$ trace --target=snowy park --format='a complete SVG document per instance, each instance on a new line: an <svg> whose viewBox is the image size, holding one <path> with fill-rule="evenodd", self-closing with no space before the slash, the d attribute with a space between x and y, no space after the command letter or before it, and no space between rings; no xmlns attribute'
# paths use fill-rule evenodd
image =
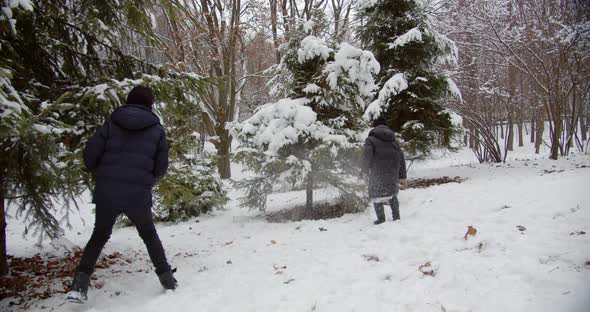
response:
<svg viewBox="0 0 590 312"><path fill-rule="evenodd" d="M177 271L179 289L166 294L160 287L142 242L133 227L116 229L104 251L105 256L119 251L131 257L135 261L96 271L98 289L91 288L89 301L83 307L67 305L60 295L31 305L29 311L193 311L499 311L586 311L589 305L590 266L589 197L585 192L590 182L590 156L582 155L556 161L536 158L526 153L520 154L505 164L478 164L469 149L422 164L410 171L410 179L461 176L464 182L400 191L400 221L392 222L388 212L386 224L373 226L374 212L370 209L363 213L345 215L337 219L278 223L269 223L263 215L240 208L235 199L239 194L230 193L231 200L222 210L178 224L163 224L158 227L160 236ZM62 254L48 246L41 250L34 246L35 240L22 240L21 224L10 222L8 229L8 248L12 254L25 257L39 253ZM66 232L66 239L81 247L92 232L92 204L81 207L81 219L75 217L74 227ZM304 202L304 193L278 194L269 199L274 210ZM467 235L468 225L478 230L474 236Z"/></svg>
<svg viewBox="0 0 590 312"><path fill-rule="evenodd" d="M494 311L548 311L586 312L590 310L590 155L590 4L586 1L466 0L100 0L76 1L0 0L0 312L35 311L107 312L114 311L421 311L454 312Z"/></svg>

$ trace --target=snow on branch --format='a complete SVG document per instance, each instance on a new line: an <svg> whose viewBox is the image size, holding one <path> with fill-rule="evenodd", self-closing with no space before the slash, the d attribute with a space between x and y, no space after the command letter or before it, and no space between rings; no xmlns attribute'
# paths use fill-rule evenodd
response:
<svg viewBox="0 0 590 312"><path fill-rule="evenodd" d="M447 86L449 93L460 101L462 101L462 97L461 92L456 84L450 77L446 77Z"/></svg>
<svg viewBox="0 0 590 312"><path fill-rule="evenodd" d="M442 65L453 65L457 64L458 60L458 49L454 41L453 41L446 36L432 29L425 29L425 35L432 36L435 44L440 52L436 55L434 60L435 64Z"/></svg>
<svg viewBox="0 0 590 312"><path fill-rule="evenodd" d="M297 52L298 58L298 62L302 64L306 61L316 59L314 58L319 57L324 60L328 59L329 55L333 50L329 48L324 40L311 35L304 38L301 42L300 47Z"/></svg>
<svg viewBox="0 0 590 312"><path fill-rule="evenodd" d="M2 1L2 4L0 4L0 22L7 21L9 27L14 34L16 34L16 19L13 18L14 13L13 10L20 9L27 11L33 11L33 6L30 0L12 0L8 1Z"/></svg>
<svg viewBox="0 0 590 312"><path fill-rule="evenodd" d="M307 104L309 99L303 98L291 99L285 98L275 102L263 105L252 117L240 123L231 123L226 127L231 130L232 136L240 142L241 149L251 149L264 150L268 156L277 155L281 148L291 144L304 143L309 139L313 139L329 146L337 145L342 146L349 144L350 133L338 133L332 128L317 120L317 115Z"/></svg>
<svg viewBox="0 0 590 312"><path fill-rule="evenodd" d="M305 97L297 99L282 99L275 103L270 103L263 106L251 117L239 124L233 125L232 131L238 140L247 141L257 147L261 147L268 146L268 152L271 154L276 154L280 148L288 144L292 144L297 142L300 135L305 131L313 126L316 121L316 113L309 107L304 105L306 101Z"/></svg>
<svg viewBox="0 0 590 312"><path fill-rule="evenodd" d="M389 98L395 96L408 88L408 82L404 73L398 73L393 76L386 82L381 90L377 99L370 104L365 112L364 117L365 120L373 120L379 117L382 111L384 111L388 102Z"/></svg>
<svg viewBox="0 0 590 312"><path fill-rule="evenodd" d="M395 39L395 41L394 42L389 44L389 49L394 49L398 47L402 47L407 44L407 43L416 41L417 42L422 42L422 34L421 30L417 27L410 29L409 31Z"/></svg>
<svg viewBox="0 0 590 312"><path fill-rule="evenodd" d="M357 86L359 95L363 97L368 97L372 95L376 87L374 83L373 76L379 72L380 66L371 52L356 48L347 43L342 43L337 53L336 52L334 62L329 63L324 70L324 74L327 74L327 82L331 89L337 90L341 80L345 80Z"/></svg>

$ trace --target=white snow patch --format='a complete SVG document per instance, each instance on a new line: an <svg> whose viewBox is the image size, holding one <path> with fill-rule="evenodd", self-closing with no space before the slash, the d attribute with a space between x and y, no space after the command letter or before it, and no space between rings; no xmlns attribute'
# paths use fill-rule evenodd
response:
<svg viewBox="0 0 590 312"><path fill-rule="evenodd" d="M325 61L329 56L332 51L332 49L328 47L326 43L323 39L310 35L303 39L297 52L298 58L298 63L303 63L314 58L319 57Z"/></svg>
<svg viewBox="0 0 590 312"><path fill-rule="evenodd" d="M86 306L93 312L120 311L186 311L191 305L207 311L441 311L442 307L447 311L561 311L586 312L590 302L586 289L590 282L590 269L587 265L590 237L588 233L590 198L585 193L590 181L590 155L575 155L557 160L535 159L534 146L526 145L520 159L501 164L478 164L469 149L412 167L408 178L465 177L465 182L439 185L423 189L401 190L399 196L401 220L392 223L389 212L385 224L373 226L375 215L371 206L364 212L327 220L310 220L279 224L269 223L257 212L251 212L239 206L240 191L230 188L230 202L222 209L186 222L156 225L172 266L180 268L176 276L180 286L175 292L163 293L136 228L116 228L104 250L103 255L119 252L135 260L123 266L96 270L95 275L102 288L91 288ZM7 253L17 257L29 257L41 252L62 255L62 250L37 249L34 238L23 239L23 221L13 217L7 226ZM73 228L65 231L65 237L78 246L84 246L92 233L93 207L88 193L81 201L80 217L72 217ZM62 295L28 303L28 311L76 311L80 306L64 305ZM275 210L305 203L305 190L271 195L269 201ZM330 200L333 190L317 189L313 197L322 202ZM477 235L463 238L469 224L477 229ZM11 310L10 300L1 300L0 309ZM237 178L244 173L233 163L232 172Z"/></svg>
<svg viewBox="0 0 590 312"><path fill-rule="evenodd" d="M309 83L303 90L303 92L311 94L315 94L319 92L321 89L319 86L313 83Z"/></svg>
<svg viewBox="0 0 590 312"><path fill-rule="evenodd" d="M447 85L448 85L448 89L452 96L456 97L459 101L462 101L462 96L461 92L458 87L454 81L454 80L449 77L446 77Z"/></svg>
<svg viewBox="0 0 590 312"><path fill-rule="evenodd" d="M340 48L335 55L335 60L327 65L324 71L327 75L328 83L331 89L336 90L339 84L339 79L346 79L358 87L359 96L367 97L371 96L376 88L373 77L380 71L380 66L371 52L354 47L345 42L340 45Z"/></svg>
<svg viewBox="0 0 590 312"><path fill-rule="evenodd" d="M379 117L382 111L385 110L387 102L389 98L395 96L408 88L408 82L404 73L398 73L393 76L386 82L381 90L377 99L370 104L365 112L364 116L365 120L373 120Z"/></svg>
<svg viewBox="0 0 590 312"><path fill-rule="evenodd" d="M417 42L422 42L422 31L417 27L410 29L409 31L395 39L394 43L389 44L389 48L392 49L399 47L402 47L407 44L407 43L416 41Z"/></svg>
<svg viewBox="0 0 590 312"><path fill-rule="evenodd" d="M42 134L43 134L47 135L52 133L52 128L46 125L37 124L33 124L33 126L32 126L34 129Z"/></svg>
<svg viewBox="0 0 590 312"><path fill-rule="evenodd" d="M304 23L303 24L303 29L306 34L308 34L312 32L314 25L315 27L315 22L313 20L309 20Z"/></svg>

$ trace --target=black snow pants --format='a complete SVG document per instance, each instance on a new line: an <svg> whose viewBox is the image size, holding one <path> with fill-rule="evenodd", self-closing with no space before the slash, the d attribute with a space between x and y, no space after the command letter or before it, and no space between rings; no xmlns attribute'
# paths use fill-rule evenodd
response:
<svg viewBox="0 0 590 312"><path fill-rule="evenodd" d="M135 226L139 234L146 246L152 262L156 270L156 274L160 274L171 270L171 268L166 259L165 252L156 230L153 219L152 213L150 208L144 209L131 209L124 211L102 207L96 207L95 222L93 233L84 250L78 269L79 272L83 272L91 275L95 268L96 263L104 246L111 236L112 230L118 216L123 212Z"/></svg>

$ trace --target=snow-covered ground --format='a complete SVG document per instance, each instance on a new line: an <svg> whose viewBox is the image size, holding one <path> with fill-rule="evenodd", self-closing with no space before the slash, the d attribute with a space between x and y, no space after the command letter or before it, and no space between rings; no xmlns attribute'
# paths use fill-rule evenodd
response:
<svg viewBox="0 0 590 312"><path fill-rule="evenodd" d="M153 271L141 240L133 228L116 229L105 249L105 254L117 251L141 258L128 266L96 271L96 276L105 285L100 289L90 289L87 305L64 304L62 298L56 297L34 304L32 311L304 311L589 311L590 305L590 237L590 177L590 155L577 155L555 161L544 159L547 153L536 158L523 150L514 152L506 164L478 164L469 150L442 156L438 159L412 166L410 178L457 176L467 178L466 182L440 185L425 189L411 189L400 192L401 221L387 222L378 226L373 225L374 213L371 208L363 213L346 215L338 219L277 224L269 223L259 214L239 207L236 200L239 194L231 190L232 200L221 210L189 222L157 226L172 265L178 268L177 277L181 288L164 294ZM15 256L29 256L38 252L34 239L24 240L20 223L13 219L8 226L8 251ZM86 225L78 219L65 236L74 243L84 245L92 230L92 205L86 205L81 213ZM269 206L273 210L295 201L304 201L303 194L274 195ZM435 276L423 274L418 268L429 261ZM468 225L477 228L477 235L464 238ZM57 252L46 246L41 252ZM134 271L150 269L149 274ZM239 168L234 166L234 174L239 175ZM0 301L0 312L6 304Z"/></svg>

